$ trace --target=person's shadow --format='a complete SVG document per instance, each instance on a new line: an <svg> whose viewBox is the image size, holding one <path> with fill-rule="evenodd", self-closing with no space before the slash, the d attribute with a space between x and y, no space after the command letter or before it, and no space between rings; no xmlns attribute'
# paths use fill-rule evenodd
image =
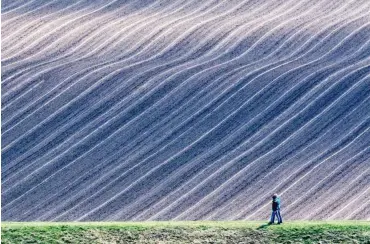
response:
<svg viewBox="0 0 370 244"><path fill-rule="evenodd" d="M271 225L269 224L264 224L260 225L257 229L257 230L264 229L265 229Z"/></svg>

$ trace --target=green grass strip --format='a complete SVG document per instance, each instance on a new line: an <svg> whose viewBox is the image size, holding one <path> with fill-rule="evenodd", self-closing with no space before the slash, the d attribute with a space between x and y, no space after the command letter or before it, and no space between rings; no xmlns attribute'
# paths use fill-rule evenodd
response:
<svg viewBox="0 0 370 244"><path fill-rule="evenodd" d="M156 222L8 222L2 223L1 230L2 243L43 243L47 244L60 243L179 243L370 243L370 222L366 221L297 221L287 222L281 225L267 225L266 222L256 221L160 221Z"/></svg>

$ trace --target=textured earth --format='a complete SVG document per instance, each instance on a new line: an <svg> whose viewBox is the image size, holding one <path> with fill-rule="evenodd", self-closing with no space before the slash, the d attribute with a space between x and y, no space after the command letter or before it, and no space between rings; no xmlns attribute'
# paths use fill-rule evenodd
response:
<svg viewBox="0 0 370 244"><path fill-rule="evenodd" d="M2 53L2 220L15 221L168 220L208 220L267 219L270 213L270 198L274 192L281 196L283 218L287 220L332 219L370 219L370 0L245 0L128 0L3 0L1 13Z"/></svg>

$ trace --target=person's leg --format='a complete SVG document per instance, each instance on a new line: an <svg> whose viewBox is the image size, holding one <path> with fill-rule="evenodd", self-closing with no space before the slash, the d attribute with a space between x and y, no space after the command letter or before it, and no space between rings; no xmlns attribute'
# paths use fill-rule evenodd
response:
<svg viewBox="0 0 370 244"><path fill-rule="evenodd" d="M272 210L269 224L273 224L275 220L275 212L273 211Z"/></svg>
<svg viewBox="0 0 370 244"><path fill-rule="evenodd" d="M275 211L277 212L276 215L277 213L278 223L282 223L282 218L280 212L280 210Z"/></svg>
<svg viewBox="0 0 370 244"><path fill-rule="evenodd" d="M275 216L276 212L274 211L272 211L270 221L269 223L273 224L275 219Z"/></svg>

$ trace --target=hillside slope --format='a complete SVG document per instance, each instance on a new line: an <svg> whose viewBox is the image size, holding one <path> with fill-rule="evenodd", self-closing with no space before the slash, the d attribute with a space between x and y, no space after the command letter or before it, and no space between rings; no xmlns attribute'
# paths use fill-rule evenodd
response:
<svg viewBox="0 0 370 244"><path fill-rule="evenodd" d="M147 0L45 1L3 0L2 8L2 219L7 221L138 220L210 220L265 219L269 216L271 195L276 192L281 195L283 219L370 219L370 1L292 0L245 1L229 0Z"/></svg>

